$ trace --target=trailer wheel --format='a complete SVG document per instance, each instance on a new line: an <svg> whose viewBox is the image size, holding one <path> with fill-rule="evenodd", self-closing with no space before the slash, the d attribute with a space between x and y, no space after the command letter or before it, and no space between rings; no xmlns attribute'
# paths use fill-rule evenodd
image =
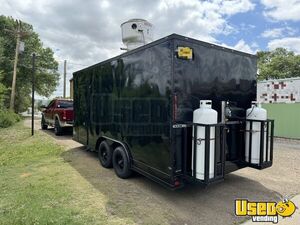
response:
<svg viewBox="0 0 300 225"><path fill-rule="evenodd" d="M45 130L49 127L47 126L49 125L45 124L45 120L43 115L41 121L41 126L42 130Z"/></svg>
<svg viewBox="0 0 300 225"><path fill-rule="evenodd" d="M98 157L101 165L106 168L111 168L112 166L112 150L111 148L106 141L102 141L99 146L98 149Z"/></svg>
<svg viewBox="0 0 300 225"><path fill-rule="evenodd" d="M124 179L128 178L132 173L132 171L130 168L129 158L128 158L124 148L120 146L116 148L113 153L113 158L112 163L113 161L113 167L117 176Z"/></svg>

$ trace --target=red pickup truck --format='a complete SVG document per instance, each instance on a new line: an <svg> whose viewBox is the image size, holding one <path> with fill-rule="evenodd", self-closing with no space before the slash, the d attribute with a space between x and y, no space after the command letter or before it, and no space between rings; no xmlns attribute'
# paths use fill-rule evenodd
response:
<svg viewBox="0 0 300 225"><path fill-rule="evenodd" d="M56 135L60 135L63 133L63 129L68 127L72 127L73 125L74 116L73 111L73 100L67 99L62 99L58 98L52 100L42 113L41 126L42 129L44 130L48 128L48 126L50 126L54 127L55 136Z"/></svg>

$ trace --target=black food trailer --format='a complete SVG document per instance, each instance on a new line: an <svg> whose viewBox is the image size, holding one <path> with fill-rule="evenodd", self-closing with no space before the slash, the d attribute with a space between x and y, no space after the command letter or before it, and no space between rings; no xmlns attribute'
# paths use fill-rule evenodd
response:
<svg viewBox="0 0 300 225"><path fill-rule="evenodd" d="M102 166L108 168L113 166L117 175L122 178L128 178L133 170L159 183L171 188L183 187L185 183L196 182L206 185L224 179L225 174L247 166L262 169L272 165L273 153L273 140L274 120L263 120L247 119L246 110L251 107L251 102L256 100L256 85L257 61L256 56L178 35L173 34L166 37L74 73L74 129L73 138L90 149L97 152ZM193 111L199 108L199 100L211 100L211 106L218 114L218 121L213 124L197 123L193 122ZM203 163L204 175L202 179L197 178L196 173L198 163ZM204 150L202 162L197 161L197 148L201 144ZM254 150L259 152L259 160L255 162L250 158ZM198 139L199 126L204 130L205 136ZM213 167L213 176L209 175L209 167ZM244 139L249 138L248 145ZM259 124L260 129L254 128ZM215 132L212 139L211 132ZM259 147L253 149L254 144ZM210 160L213 153L213 160ZM254 138L259 138L257 142Z"/></svg>

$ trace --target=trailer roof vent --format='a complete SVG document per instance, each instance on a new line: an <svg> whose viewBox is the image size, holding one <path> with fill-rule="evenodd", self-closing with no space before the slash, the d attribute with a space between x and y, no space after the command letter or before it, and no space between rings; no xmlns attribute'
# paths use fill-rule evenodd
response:
<svg viewBox="0 0 300 225"><path fill-rule="evenodd" d="M126 50L128 51L144 45L149 43L153 41L153 25L147 21L143 19L131 19L121 24L122 36L122 40L126 48L121 48L122 50Z"/></svg>

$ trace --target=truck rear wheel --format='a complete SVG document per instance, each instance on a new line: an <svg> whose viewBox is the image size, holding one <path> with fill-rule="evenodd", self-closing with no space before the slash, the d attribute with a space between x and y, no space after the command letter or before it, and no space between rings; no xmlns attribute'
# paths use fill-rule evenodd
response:
<svg viewBox="0 0 300 225"><path fill-rule="evenodd" d="M62 128L59 123L58 119L55 120L54 128L54 132L56 136L58 136L62 134Z"/></svg>
<svg viewBox="0 0 300 225"><path fill-rule="evenodd" d="M132 174L132 170L130 168L130 163L124 148L120 146L113 151L113 158L112 163L113 161L113 167L117 176L124 179L128 178Z"/></svg>
<svg viewBox="0 0 300 225"><path fill-rule="evenodd" d="M101 165L106 168L111 168L112 166L112 150L111 148L106 141L102 141L99 146L98 151L98 157Z"/></svg>
<svg viewBox="0 0 300 225"><path fill-rule="evenodd" d="M48 127L47 123L46 125L45 123L45 119L43 115L41 121L41 126L42 130L46 130Z"/></svg>

